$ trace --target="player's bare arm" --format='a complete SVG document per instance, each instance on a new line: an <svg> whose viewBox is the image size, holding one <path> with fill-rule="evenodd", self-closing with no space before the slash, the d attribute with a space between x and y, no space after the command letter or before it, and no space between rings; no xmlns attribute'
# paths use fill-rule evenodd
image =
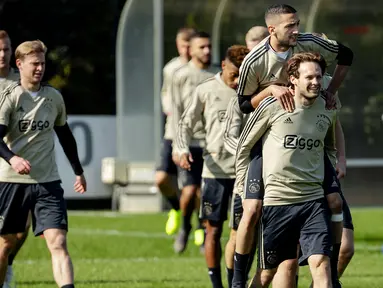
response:
<svg viewBox="0 0 383 288"><path fill-rule="evenodd" d="M82 193L86 192L87 186L86 180L83 174L83 169L78 156L77 146L76 141L67 123L62 126L55 126L54 129L58 137L60 143L63 149L66 156L69 161L76 176L75 180L74 189L77 192L82 194Z"/></svg>

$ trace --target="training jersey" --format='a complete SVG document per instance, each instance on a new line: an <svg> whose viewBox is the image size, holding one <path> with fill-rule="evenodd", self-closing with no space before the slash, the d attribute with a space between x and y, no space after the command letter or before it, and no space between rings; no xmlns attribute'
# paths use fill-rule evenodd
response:
<svg viewBox="0 0 383 288"><path fill-rule="evenodd" d="M246 173L250 160L250 152L255 143L262 138L263 144L263 178L265 187L264 206L286 205L309 201L325 197L322 185L324 178L324 151L329 154L336 154L335 145L335 132L336 110L325 110L325 98L320 96L311 106L305 106L295 101L296 109L291 113L286 112L274 97L266 97L251 115L244 128L239 140L236 158L237 188L240 194L243 190Z"/></svg>
<svg viewBox="0 0 383 288"><path fill-rule="evenodd" d="M171 92L173 133L176 135L178 130L178 125L182 115L191 101L194 90L198 85L209 78L214 76L218 69L214 67L205 70L199 68L190 60L189 63L176 70L173 75ZM189 146L196 147L204 147L205 132L203 123L200 121L195 124L193 128L193 136Z"/></svg>
<svg viewBox="0 0 383 288"><path fill-rule="evenodd" d="M328 67L330 65L337 59L339 47L336 41L321 38L310 33L300 33L297 38L297 46L289 48L286 58L281 57L270 47L270 36L267 37L251 50L250 52L245 58L240 68L239 81L237 92L239 96L251 96L261 91L272 84L279 85L288 85L288 79L284 64L290 59L293 54L300 52L319 52L326 61Z"/></svg>
<svg viewBox="0 0 383 288"><path fill-rule="evenodd" d="M225 123L224 136L224 145L225 149L231 153L232 155L236 155L236 152L238 144L238 140L243 129L250 114L244 114L240 109L237 97L230 100L227 110L227 115Z"/></svg>
<svg viewBox="0 0 383 288"><path fill-rule="evenodd" d="M6 88L13 83L17 82L19 80L20 76L18 72L15 69L11 68L7 77L1 78L0 76L0 93Z"/></svg>
<svg viewBox="0 0 383 288"><path fill-rule="evenodd" d="M205 178L235 178L234 167L235 156L225 149L223 138L226 115L226 111L229 104L233 99L237 99L236 91L225 84L221 78L221 73L219 73L197 86L193 94L190 104L183 114L179 124L177 136L175 141L177 150L180 154L189 153L189 145L193 135L193 127L200 122L204 124L204 129L206 132L206 145L204 149L204 165L202 175Z"/></svg>
<svg viewBox="0 0 383 288"><path fill-rule="evenodd" d="M41 183L54 181L60 179L55 159L54 142L54 126L61 126L65 125L67 119L65 105L61 94L51 86L43 85L35 96L26 90L17 82L4 90L0 95L0 125L7 125L7 133L3 140L10 150L17 155L27 160L31 163L31 170L29 175L21 175L14 171L10 165L3 159L0 160L0 182L26 183Z"/></svg>
<svg viewBox="0 0 383 288"><path fill-rule="evenodd" d="M173 131L172 122L172 115L171 111L172 107L170 91L171 87L171 83L173 74L177 69L186 64L181 57L175 57L167 63L163 69L163 82L161 92L161 96L162 110L166 117L165 127L164 134L164 139L173 140L174 135Z"/></svg>

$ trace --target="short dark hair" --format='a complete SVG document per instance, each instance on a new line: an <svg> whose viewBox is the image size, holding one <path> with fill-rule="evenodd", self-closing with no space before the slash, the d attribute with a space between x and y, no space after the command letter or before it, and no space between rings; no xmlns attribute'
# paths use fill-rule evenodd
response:
<svg viewBox="0 0 383 288"><path fill-rule="evenodd" d="M209 33L202 31L197 31L191 35L190 40L194 39L195 38L208 38L210 39L211 37Z"/></svg>
<svg viewBox="0 0 383 288"><path fill-rule="evenodd" d="M241 65L243 61L246 56L250 51L246 46L242 45L233 45L227 49L225 59L229 60L232 64L238 68L240 68Z"/></svg>
<svg viewBox="0 0 383 288"><path fill-rule="evenodd" d="M266 10L265 15L265 21L271 16L283 14L292 14L297 13L297 10L292 7L292 6L285 4L275 4L273 5L272 5Z"/></svg>
<svg viewBox="0 0 383 288"><path fill-rule="evenodd" d="M309 62L313 62L317 63L320 67L322 72L322 76L325 73L326 69L326 62L324 58L318 53L314 52L300 52L302 53L297 53L292 56L288 61L286 64L286 69L288 76L293 76L297 78L299 78L299 70L298 72L301 63Z"/></svg>

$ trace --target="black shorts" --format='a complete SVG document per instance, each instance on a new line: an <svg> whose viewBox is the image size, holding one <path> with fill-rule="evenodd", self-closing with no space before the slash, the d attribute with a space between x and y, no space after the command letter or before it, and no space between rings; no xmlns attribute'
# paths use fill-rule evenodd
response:
<svg viewBox="0 0 383 288"><path fill-rule="evenodd" d="M242 199L240 195L236 193L233 193L232 196L231 208L230 213L230 220L229 227L233 229L233 230L237 230L239 225L239 223L242 217L243 213Z"/></svg>
<svg viewBox="0 0 383 288"><path fill-rule="evenodd" d="M191 169L190 171L177 167L178 171L179 182L182 188L190 185L194 185L201 186L202 177L203 163L203 150L202 148L190 147L190 152L193 158L193 162L191 164Z"/></svg>
<svg viewBox="0 0 383 288"><path fill-rule="evenodd" d="M323 186L325 196L326 196L333 193L341 193L340 182L338 178L337 179L337 174L335 169L326 153L324 153L324 171L325 175L324 176Z"/></svg>
<svg viewBox="0 0 383 288"><path fill-rule="evenodd" d="M272 269L277 268L279 264L286 260L297 258L297 244L300 243L302 254L299 260L300 264L304 263L311 255L317 254L331 256L331 249L332 245L331 241L330 218L327 208L326 199L321 199L292 205L270 206L264 206L260 229L259 253L258 257L259 263L261 269Z"/></svg>
<svg viewBox="0 0 383 288"><path fill-rule="evenodd" d="M204 178L201 192L200 219L212 221L217 222L223 222L227 219L229 198L233 191L235 179L224 179Z"/></svg>
<svg viewBox="0 0 383 288"><path fill-rule="evenodd" d="M172 140L164 139L163 138L162 144L160 158L160 163L156 170L159 171L163 171L167 173L167 174L176 175L177 173L177 167L173 161L172 158Z"/></svg>
<svg viewBox="0 0 383 288"><path fill-rule="evenodd" d="M68 224L66 204L64 197L64 192L61 186L61 181L50 182L35 184L0 182L0 235L21 233L25 231L29 211L32 211L32 223L34 234L37 236L42 234L45 230L54 228L59 229L68 230Z"/></svg>
<svg viewBox="0 0 383 288"><path fill-rule="evenodd" d="M263 163L262 152L262 142L260 139L254 146L251 151L251 161L249 164L245 181L244 192L243 199L254 199L263 200L264 192L264 184L262 174L262 168Z"/></svg>

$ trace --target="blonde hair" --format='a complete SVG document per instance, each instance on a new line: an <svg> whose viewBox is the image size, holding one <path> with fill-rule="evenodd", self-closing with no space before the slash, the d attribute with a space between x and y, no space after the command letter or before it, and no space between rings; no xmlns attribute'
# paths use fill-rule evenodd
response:
<svg viewBox="0 0 383 288"><path fill-rule="evenodd" d="M268 29L266 27L262 26L254 26L248 31L245 37L245 40L246 42L251 41L261 41L269 35Z"/></svg>
<svg viewBox="0 0 383 288"><path fill-rule="evenodd" d="M44 56L47 50L47 48L43 42L39 40L36 40L32 41L27 41L20 44L16 49L15 54L15 58L18 59L23 60L24 57L31 54L44 53Z"/></svg>

